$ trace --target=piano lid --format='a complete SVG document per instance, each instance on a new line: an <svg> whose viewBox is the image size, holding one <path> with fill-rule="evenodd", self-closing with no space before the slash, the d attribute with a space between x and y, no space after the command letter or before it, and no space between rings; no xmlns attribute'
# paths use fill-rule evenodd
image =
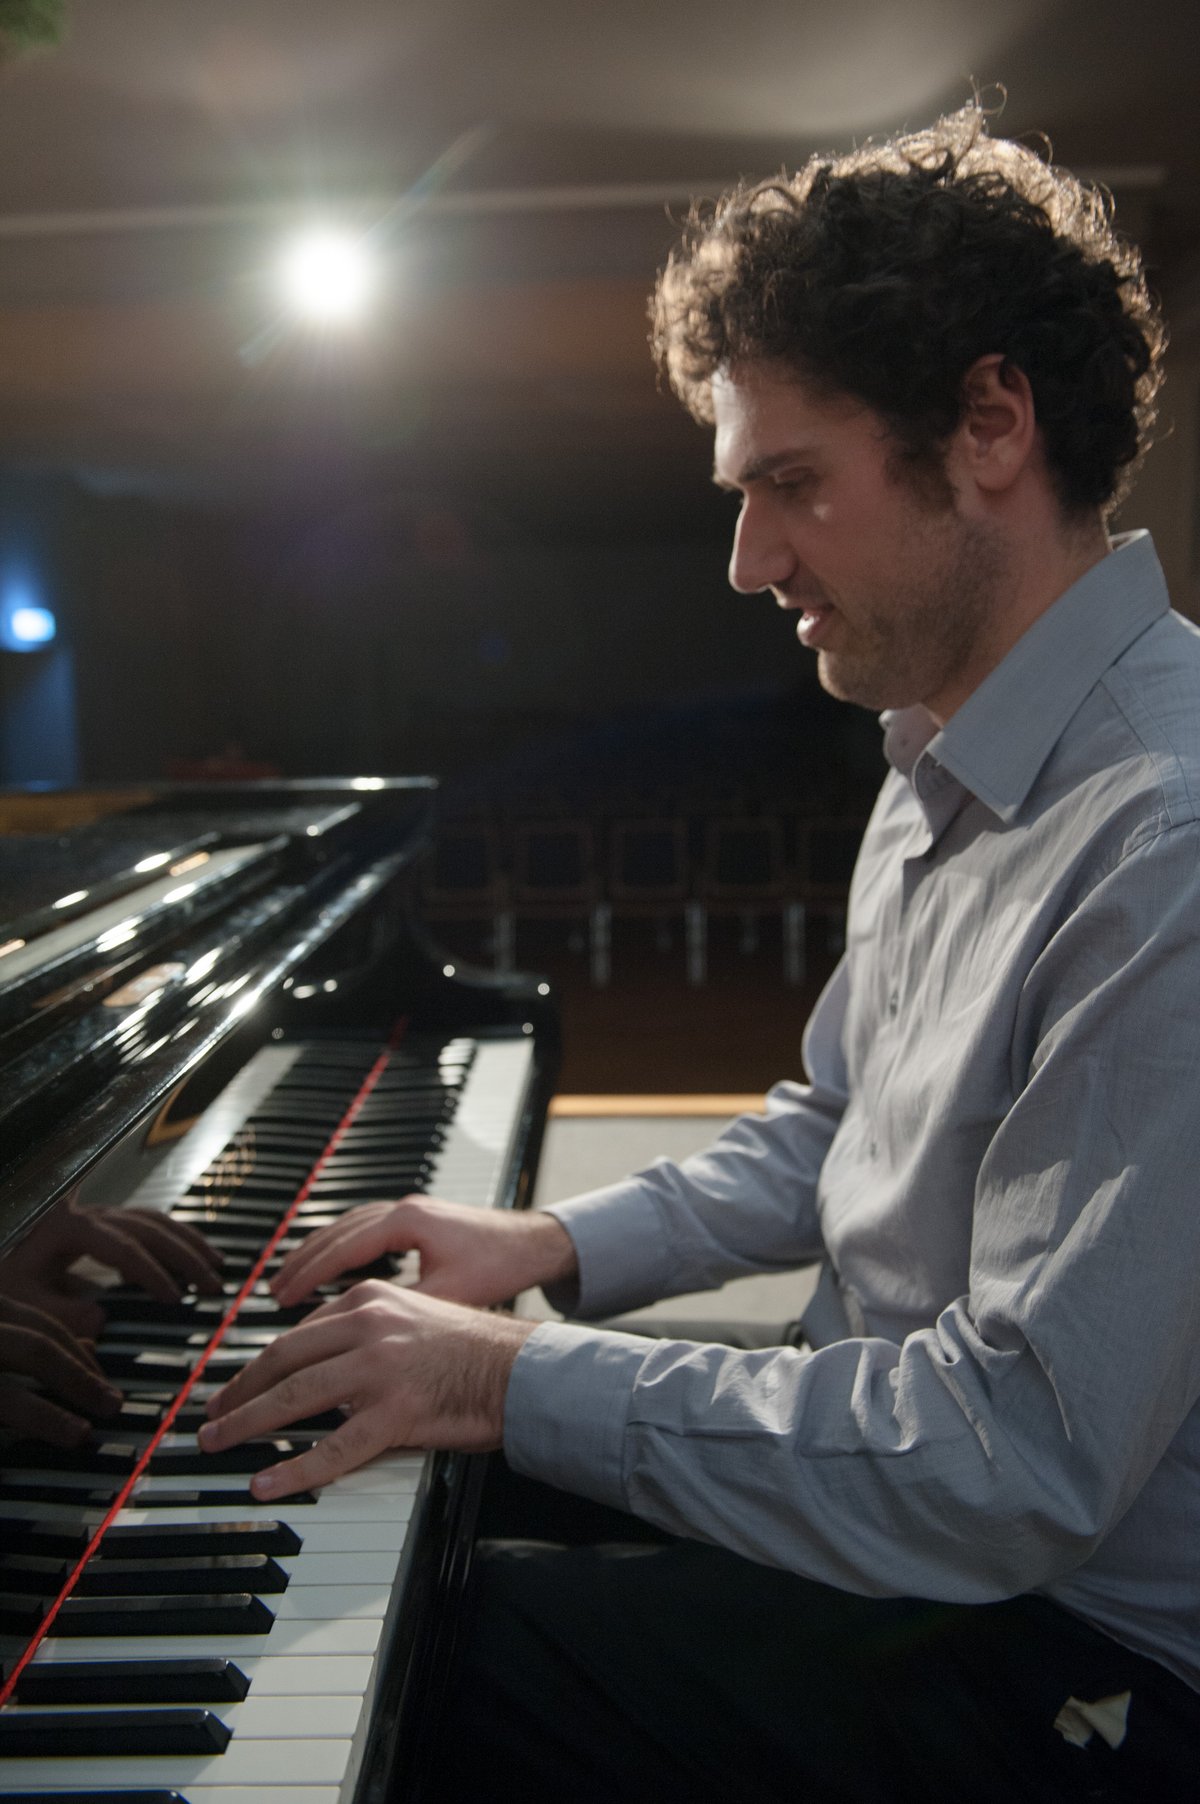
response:
<svg viewBox="0 0 1200 1804"><path fill-rule="evenodd" d="M60 835L0 837L0 1244L50 1204L244 1023L246 1016L424 849L430 829L433 778L342 779L166 789L150 803Z"/></svg>

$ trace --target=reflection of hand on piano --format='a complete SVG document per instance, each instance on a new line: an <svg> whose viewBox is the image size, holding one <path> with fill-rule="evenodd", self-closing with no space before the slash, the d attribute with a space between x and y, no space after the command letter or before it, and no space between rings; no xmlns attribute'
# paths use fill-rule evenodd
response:
<svg viewBox="0 0 1200 1804"><path fill-rule="evenodd" d="M267 1348L209 1401L210 1421L200 1431L200 1445L211 1453L268 1434L292 1422L344 1406L347 1419L301 1455L255 1474L250 1487L260 1500L322 1486L392 1448L491 1450L502 1445L505 1396L513 1362L536 1323L468 1308L373 1279L322 1306Z"/></svg>
<svg viewBox="0 0 1200 1804"><path fill-rule="evenodd" d="M32 1306L0 1295L0 1427L22 1438L41 1440L62 1447L78 1447L90 1436L92 1424L87 1417L113 1415L120 1406L121 1395L102 1375L90 1348L54 1317ZM21 1382L11 1383L12 1377L36 1379L48 1395L37 1393Z"/></svg>
<svg viewBox="0 0 1200 1804"><path fill-rule="evenodd" d="M527 1288L574 1276L577 1258L570 1237L554 1217L543 1213L493 1211L412 1195L397 1203L364 1203L313 1234L284 1261L271 1286L278 1302L286 1306L298 1303L318 1287L391 1253L419 1252L421 1279L413 1288L432 1296L482 1307L505 1302Z"/></svg>
<svg viewBox="0 0 1200 1804"><path fill-rule="evenodd" d="M86 1255L163 1302L176 1302L189 1284L205 1295L220 1294L220 1261L193 1227L172 1221L156 1211L136 1209L81 1209L68 1197L51 1209L0 1262L0 1297L14 1298L56 1319L75 1334L90 1337L99 1333L105 1323L96 1288L71 1270Z"/></svg>

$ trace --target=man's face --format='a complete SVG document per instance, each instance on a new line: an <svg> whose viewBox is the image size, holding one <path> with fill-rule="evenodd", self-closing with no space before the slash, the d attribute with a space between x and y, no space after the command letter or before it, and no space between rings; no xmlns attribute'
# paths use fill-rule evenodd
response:
<svg viewBox="0 0 1200 1804"><path fill-rule="evenodd" d="M833 695L875 709L923 703L940 722L956 709L992 666L989 647L1003 593L1006 562L998 536L984 521L966 518L952 489L945 500L928 496L894 471L894 445L878 415L850 397L818 397L791 374L765 363L718 373L712 386L716 428L714 480L742 498L729 574L732 586L745 593L771 589L779 606L798 613L797 636L817 653L820 681Z"/></svg>

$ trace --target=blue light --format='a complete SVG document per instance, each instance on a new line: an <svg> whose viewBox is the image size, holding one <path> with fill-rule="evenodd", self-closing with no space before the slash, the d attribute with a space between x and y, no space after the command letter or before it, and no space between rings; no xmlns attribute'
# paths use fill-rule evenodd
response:
<svg viewBox="0 0 1200 1804"><path fill-rule="evenodd" d="M0 645L11 651L28 652L40 650L53 642L56 636L57 625L53 611L19 593L10 596L4 604L0 604Z"/></svg>
<svg viewBox="0 0 1200 1804"><path fill-rule="evenodd" d="M19 642L30 646L47 644L55 638L56 624L53 613L48 609L38 606L25 606L14 611L11 623L14 638Z"/></svg>

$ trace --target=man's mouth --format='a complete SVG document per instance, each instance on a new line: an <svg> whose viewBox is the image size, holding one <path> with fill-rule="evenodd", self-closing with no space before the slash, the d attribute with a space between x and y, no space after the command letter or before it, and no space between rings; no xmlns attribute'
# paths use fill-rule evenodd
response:
<svg viewBox="0 0 1200 1804"><path fill-rule="evenodd" d="M836 611L828 602L811 598L793 598L781 593L777 598L778 605L785 610L799 613L796 629L798 640L807 647L817 647L825 637Z"/></svg>

